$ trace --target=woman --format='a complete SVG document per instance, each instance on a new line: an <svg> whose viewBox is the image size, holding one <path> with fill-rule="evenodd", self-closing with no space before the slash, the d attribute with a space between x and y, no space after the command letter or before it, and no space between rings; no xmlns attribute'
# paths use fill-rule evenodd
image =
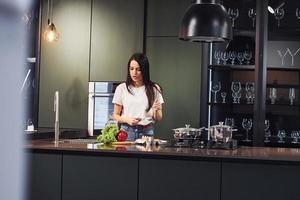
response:
<svg viewBox="0 0 300 200"><path fill-rule="evenodd" d="M144 135L149 136L154 136L153 123L162 119L162 103L164 103L162 96L161 88L150 79L148 58L144 54L140 53L136 53L132 55L128 62L127 78L126 82L119 85L116 89L113 100L114 106L113 118L121 124L121 129L125 130L128 134L127 140L134 140Z"/></svg>

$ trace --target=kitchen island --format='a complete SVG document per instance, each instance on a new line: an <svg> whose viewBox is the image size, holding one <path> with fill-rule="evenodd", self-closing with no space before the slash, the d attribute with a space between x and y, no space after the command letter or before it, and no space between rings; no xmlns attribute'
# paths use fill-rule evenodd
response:
<svg viewBox="0 0 300 200"><path fill-rule="evenodd" d="M26 146L29 158L29 199L59 199L63 200L90 199L137 199L141 200L166 199L204 199L208 200L269 199L300 199L300 191L297 186L300 179L300 149L290 148L243 147L233 150L190 148L179 148L163 146L122 145L114 146L106 146L94 144L84 144L67 142L56 145L51 140L31 140Z"/></svg>

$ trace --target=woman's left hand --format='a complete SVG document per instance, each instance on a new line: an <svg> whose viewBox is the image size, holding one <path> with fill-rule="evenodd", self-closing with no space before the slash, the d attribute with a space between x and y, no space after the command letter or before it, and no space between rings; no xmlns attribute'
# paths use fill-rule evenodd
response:
<svg viewBox="0 0 300 200"><path fill-rule="evenodd" d="M156 101L155 99L153 106L152 107L153 111L157 111L162 110L162 106L157 99Z"/></svg>

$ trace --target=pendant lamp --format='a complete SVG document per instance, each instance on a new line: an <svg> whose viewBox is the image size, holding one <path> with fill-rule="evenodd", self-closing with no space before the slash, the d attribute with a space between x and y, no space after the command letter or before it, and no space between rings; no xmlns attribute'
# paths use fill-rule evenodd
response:
<svg viewBox="0 0 300 200"><path fill-rule="evenodd" d="M232 39L232 23L224 6L220 4L220 2L216 0L197 0L196 3L192 4L187 10L182 20L179 35L179 39L187 41L196 42L224 42Z"/></svg>
<svg viewBox="0 0 300 200"><path fill-rule="evenodd" d="M57 41L59 39L59 35L58 30L57 30L55 25L52 20L53 6L53 0L48 0L47 19L48 17L47 23L47 27L44 33L44 39L49 42Z"/></svg>

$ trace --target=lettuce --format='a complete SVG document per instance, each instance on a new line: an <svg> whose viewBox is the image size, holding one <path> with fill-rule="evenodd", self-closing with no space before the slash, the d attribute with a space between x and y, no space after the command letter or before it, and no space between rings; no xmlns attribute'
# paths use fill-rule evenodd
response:
<svg viewBox="0 0 300 200"><path fill-rule="evenodd" d="M97 138L97 141L101 142L106 144L111 143L115 141L117 141L116 138L116 136L119 130L117 125L115 124L109 124L105 126L101 131L102 135L101 133Z"/></svg>

